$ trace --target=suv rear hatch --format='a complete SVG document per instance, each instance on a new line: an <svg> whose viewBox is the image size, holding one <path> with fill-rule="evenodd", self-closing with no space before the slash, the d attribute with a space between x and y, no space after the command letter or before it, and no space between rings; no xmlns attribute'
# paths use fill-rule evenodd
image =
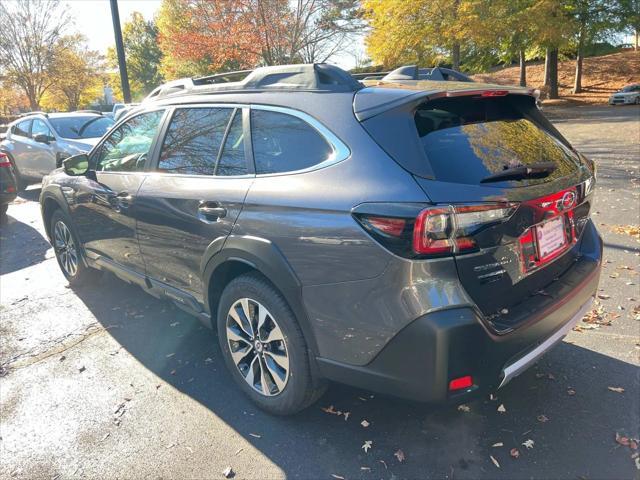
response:
<svg viewBox="0 0 640 480"><path fill-rule="evenodd" d="M390 109L360 116L361 124L385 151L414 176L433 206L420 213L415 224L423 232L414 234L413 252L426 253L417 257L452 255L455 259L461 282L492 328L498 333L505 333L519 326L531 313L532 297L538 297L538 305L546 303L541 297L555 297L566 291L566 280L580 256L579 241L589 217L594 179L594 165L577 153L536 107L535 97L526 91L512 91L493 89L427 93L420 97L413 94L404 102L397 101ZM358 115L358 92L354 106ZM415 241L415 235L422 235L421 240Z"/></svg>

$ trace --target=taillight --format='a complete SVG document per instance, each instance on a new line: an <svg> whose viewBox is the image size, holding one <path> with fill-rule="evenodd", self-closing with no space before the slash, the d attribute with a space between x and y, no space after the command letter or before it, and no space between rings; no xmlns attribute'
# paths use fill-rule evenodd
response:
<svg viewBox="0 0 640 480"><path fill-rule="evenodd" d="M514 203L492 203L490 204L456 205L440 205L423 208L417 205L368 204L354 209L354 215L361 225L381 243L393 252L402 256L416 258L437 257L470 252L477 249L476 241L470 236L487 226L504 221L512 215L518 206Z"/></svg>
<svg viewBox="0 0 640 480"><path fill-rule="evenodd" d="M11 164L9 160L7 155L4 153L0 152L0 168L4 167L6 168L10 168L11 166Z"/></svg>
<svg viewBox="0 0 640 480"><path fill-rule="evenodd" d="M417 217L413 233L413 249L415 253L422 255L437 255L464 252L476 249L476 242L469 236L485 226L508 219L516 209L517 205L509 203L499 204L463 205L450 205L445 208L437 207L424 209Z"/></svg>

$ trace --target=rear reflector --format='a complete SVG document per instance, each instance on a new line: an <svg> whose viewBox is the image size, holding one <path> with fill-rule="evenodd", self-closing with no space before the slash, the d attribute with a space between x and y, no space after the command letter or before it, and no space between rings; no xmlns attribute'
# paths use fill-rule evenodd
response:
<svg viewBox="0 0 640 480"><path fill-rule="evenodd" d="M473 380L471 376L464 376L451 380L449 383L449 391L454 391L471 387L473 386Z"/></svg>

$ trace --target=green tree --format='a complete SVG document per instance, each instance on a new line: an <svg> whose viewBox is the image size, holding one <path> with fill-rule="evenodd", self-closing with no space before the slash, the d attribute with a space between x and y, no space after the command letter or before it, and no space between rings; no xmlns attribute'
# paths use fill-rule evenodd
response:
<svg viewBox="0 0 640 480"><path fill-rule="evenodd" d="M52 85L43 98L43 105L48 108L71 111L76 110L83 104L88 102L87 94L94 95L97 88L103 83L104 59L97 51L89 50L85 43L86 39L81 35L77 35L62 37L58 43L58 51L55 62L51 65L48 74L53 81Z"/></svg>
<svg viewBox="0 0 640 480"><path fill-rule="evenodd" d="M567 0L568 12L572 17L571 25L573 25L575 29L573 33L573 42L575 43L576 61L576 66L573 93L579 93L582 91L582 77L584 53L586 47L595 41L604 37L613 31L616 25L615 10L611 8L611 4L610 0Z"/></svg>
<svg viewBox="0 0 640 480"><path fill-rule="evenodd" d="M631 32L634 34L634 48L637 52L639 47L640 27L640 0L615 0L613 6L616 16L616 20L620 31Z"/></svg>
<svg viewBox="0 0 640 480"><path fill-rule="evenodd" d="M140 12L133 12L130 19L124 25L122 31L125 55L132 96L138 99L143 97L164 81L160 70L162 59L162 53L158 41L158 28L153 20L146 21ZM107 54L108 61L112 67L117 68L118 64L115 48L109 47Z"/></svg>
<svg viewBox="0 0 640 480"><path fill-rule="evenodd" d="M393 67L399 64L416 63L420 65L432 65L450 62L455 70L460 70L461 49L466 41L464 23L466 19L462 14L466 9L466 3L470 0L364 0L362 4L364 18L368 20L370 27L366 40L367 50L374 62L383 64L388 67Z"/></svg>

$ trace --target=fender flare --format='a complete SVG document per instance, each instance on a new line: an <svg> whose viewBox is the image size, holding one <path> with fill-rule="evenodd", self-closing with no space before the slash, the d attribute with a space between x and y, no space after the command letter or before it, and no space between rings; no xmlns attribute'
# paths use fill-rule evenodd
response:
<svg viewBox="0 0 640 480"><path fill-rule="evenodd" d="M50 229L50 226L46 220L45 213L45 207L47 200L51 200L55 202L58 208L60 208L66 216L70 219L72 218L70 212L69 206L60 185L54 184L50 184L41 191L40 200L40 204L41 214L46 234L51 244L52 240ZM76 239L79 240L80 245L78 246L81 254L80 256L85 266L88 266L87 260L84 252L84 248L74 224L73 221L69 221L69 226Z"/></svg>
<svg viewBox="0 0 640 480"><path fill-rule="evenodd" d="M215 240L207 250L209 256L207 261L203 262L202 275L204 282L204 305L209 310L210 300L209 296L210 288L210 282L215 282L216 271L227 262L241 262L260 272L281 292L297 319L311 353L315 356L318 351L314 334L302 300L302 285L295 273L278 247L270 241L259 237L230 235L223 241ZM218 312L210 312L213 320Z"/></svg>

